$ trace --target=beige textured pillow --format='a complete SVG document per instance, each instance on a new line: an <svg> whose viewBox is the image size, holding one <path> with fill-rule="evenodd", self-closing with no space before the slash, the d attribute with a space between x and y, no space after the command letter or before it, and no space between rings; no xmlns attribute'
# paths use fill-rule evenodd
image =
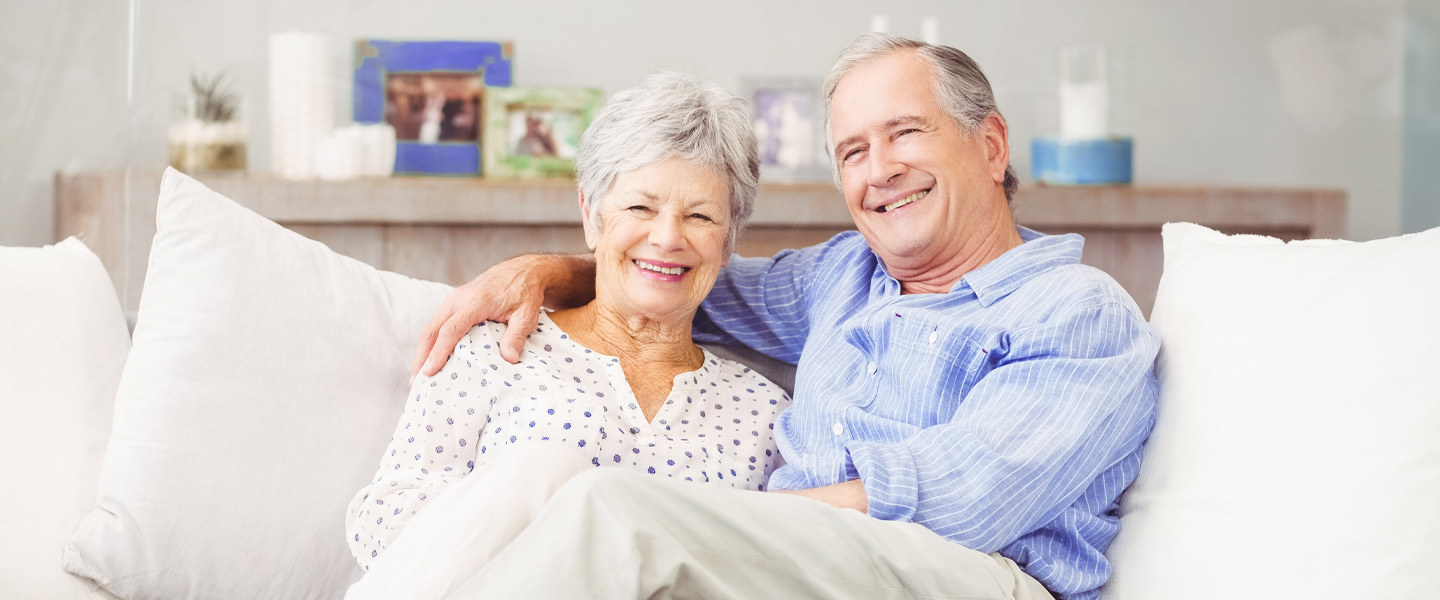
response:
<svg viewBox="0 0 1440 600"><path fill-rule="evenodd" d="M65 548L64 567L126 598L334 598L361 575L343 539L344 511L354 491L367 483L388 440L405 393L409 362L420 327L438 308L449 287L379 271L270 222L171 169L163 179L154 240L131 353L117 393L113 429L99 483L99 506L85 518Z"/></svg>

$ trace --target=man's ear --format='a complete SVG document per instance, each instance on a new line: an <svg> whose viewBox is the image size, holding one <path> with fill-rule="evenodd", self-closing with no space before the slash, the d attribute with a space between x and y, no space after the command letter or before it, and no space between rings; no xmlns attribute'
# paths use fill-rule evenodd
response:
<svg viewBox="0 0 1440 600"><path fill-rule="evenodd" d="M579 194L579 205L587 247L593 252L598 242L599 232L595 230L595 225L590 217L586 198L582 190Z"/></svg>
<svg viewBox="0 0 1440 600"><path fill-rule="evenodd" d="M993 112L982 121L982 132L989 174L996 184L1003 184L1009 163L1008 127L1002 116Z"/></svg>

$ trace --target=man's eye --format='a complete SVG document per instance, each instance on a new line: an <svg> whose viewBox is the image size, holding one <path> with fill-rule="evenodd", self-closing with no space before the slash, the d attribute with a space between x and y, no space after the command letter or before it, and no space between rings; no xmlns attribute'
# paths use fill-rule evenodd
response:
<svg viewBox="0 0 1440 600"><path fill-rule="evenodd" d="M847 152L844 156L843 160L849 162L855 160L863 151L860 149L855 149Z"/></svg>
<svg viewBox="0 0 1440 600"><path fill-rule="evenodd" d="M905 135L907 134L919 132L919 130L917 129L912 128L910 129L903 130L898 134L901 135Z"/></svg>

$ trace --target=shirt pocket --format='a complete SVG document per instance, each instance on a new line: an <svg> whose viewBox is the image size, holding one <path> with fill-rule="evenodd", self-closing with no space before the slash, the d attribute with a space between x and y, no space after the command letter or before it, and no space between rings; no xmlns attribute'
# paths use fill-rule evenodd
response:
<svg viewBox="0 0 1440 600"><path fill-rule="evenodd" d="M880 368L884 373L873 396L877 401L872 403L867 412L922 428L949 422L971 389L991 368L985 333L963 326L906 318L892 324L888 344L877 345Z"/></svg>

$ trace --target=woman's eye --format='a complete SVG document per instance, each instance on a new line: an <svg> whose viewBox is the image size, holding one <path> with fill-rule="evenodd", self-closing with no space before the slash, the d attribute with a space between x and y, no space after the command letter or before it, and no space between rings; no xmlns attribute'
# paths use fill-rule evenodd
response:
<svg viewBox="0 0 1440 600"><path fill-rule="evenodd" d="M649 211L649 207L642 205L634 205L626 209L627 211L638 212L644 212Z"/></svg>
<svg viewBox="0 0 1440 600"><path fill-rule="evenodd" d="M899 135L905 135L907 134L919 132L919 130L918 129L910 128L912 129L907 129L900 132Z"/></svg>
<svg viewBox="0 0 1440 600"><path fill-rule="evenodd" d="M704 214L699 213L695 213L690 215L690 217L706 221L707 222L714 222L714 220L708 216Z"/></svg>

